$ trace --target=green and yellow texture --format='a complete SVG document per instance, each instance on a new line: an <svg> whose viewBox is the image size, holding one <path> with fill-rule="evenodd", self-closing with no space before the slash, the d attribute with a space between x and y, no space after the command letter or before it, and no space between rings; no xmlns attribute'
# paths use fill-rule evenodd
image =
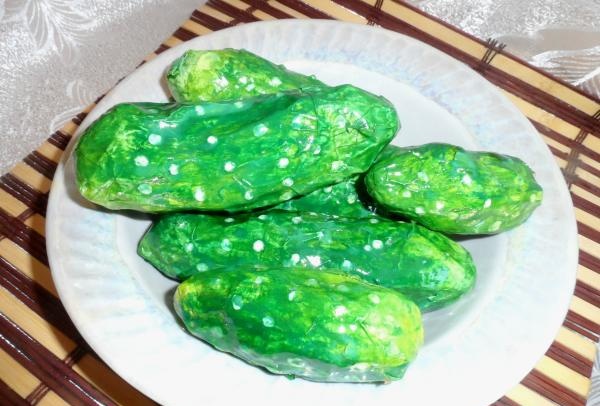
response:
<svg viewBox="0 0 600 406"><path fill-rule="evenodd" d="M283 65L277 65L245 50L225 49L221 50L189 50L174 62L167 74L167 81L175 100L179 102L192 102L232 100L242 100L262 94L272 94L282 90L291 90L325 85L314 78L287 70ZM277 209L292 211L310 211L350 217L371 217L375 209L366 202L363 202L366 192L361 194L359 190L364 189L362 178L355 177L288 201L278 206ZM397 147L387 146L384 151L391 150Z"/></svg>
<svg viewBox="0 0 600 406"><path fill-rule="evenodd" d="M367 170L380 152L395 135L399 124L395 110L388 101L349 85L339 87L285 92L232 102L189 104L125 103L116 106L92 124L81 137L75 151L77 180L80 192L86 199L111 209L130 209L146 212L165 212L185 210L226 211L235 212L273 205L341 181Z"/></svg>
<svg viewBox="0 0 600 406"><path fill-rule="evenodd" d="M324 86L321 82L312 77L287 70L284 66L275 64L245 50L227 49L220 50L191 50L187 51L173 63L167 74L167 80L169 88L175 100L179 102L188 102L195 103L208 101L212 102L245 99L264 94L271 94L283 91L292 90L316 86Z"/></svg>
<svg viewBox="0 0 600 406"><path fill-rule="evenodd" d="M361 192L363 182L362 177L358 176L341 182L315 191L309 194L293 199L287 201L275 207L277 210L281 210L293 212L313 212L339 216L361 218L371 217L375 215L375 209L369 202Z"/></svg>
<svg viewBox="0 0 600 406"><path fill-rule="evenodd" d="M371 284L347 275L311 270L293 270L276 268L257 271L238 268L231 272L205 272L188 279L178 286L175 296L175 309L190 332L222 351L229 352L252 364L261 366L274 373L296 376L311 380L330 382L384 382L401 378L423 342L423 332L419 308L398 292Z"/></svg>
<svg viewBox="0 0 600 406"><path fill-rule="evenodd" d="M473 287L476 276L475 266L469 253L461 246L445 236L415 224L396 222L380 218L363 219L335 217L314 213L293 213L281 211L272 211L267 213L225 217L197 214L175 214L164 216L155 222L139 243L138 253L167 276L182 280L206 271L220 271L224 273L241 269L286 268L301 268L325 271L338 271L361 278L366 281L402 292L424 310L432 310L453 302Z"/></svg>
<svg viewBox="0 0 600 406"><path fill-rule="evenodd" d="M342 182L319 189L311 193L285 202L275 207L276 209L297 212L313 212L345 217L366 218L371 217L382 211L367 193L363 175L359 175ZM388 145L383 150L376 160L377 161L395 153L400 148L392 145Z"/></svg>
<svg viewBox="0 0 600 406"><path fill-rule="evenodd" d="M450 234L490 234L509 230L523 223L540 204L542 199L542 189L535 179L532 170L519 158L487 152L467 151L459 147L445 144L428 144L421 146L404 148L391 155L380 160L370 169L366 177L367 190L376 202L391 212L402 215L431 229Z"/></svg>

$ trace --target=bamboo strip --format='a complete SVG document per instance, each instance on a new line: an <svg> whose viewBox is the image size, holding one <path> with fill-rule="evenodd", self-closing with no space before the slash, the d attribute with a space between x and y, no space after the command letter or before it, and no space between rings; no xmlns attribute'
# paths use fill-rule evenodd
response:
<svg viewBox="0 0 600 406"><path fill-rule="evenodd" d="M575 372L558 362L544 355L535 367L538 371L581 396L586 397L590 388L590 379Z"/></svg>
<svg viewBox="0 0 600 406"><path fill-rule="evenodd" d="M69 404L54 392L53 391L49 391L40 399L39 403L36 404L39 406L69 406Z"/></svg>
<svg viewBox="0 0 600 406"><path fill-rule="evenodd" d="M561 326L557 335L556 341L562 344L578 354L593 362L595 359L596 350L595 343L590 340L571 330L563 326Z"/></svg>
<svg viewBox="0 0 600 406"><path fill-rule="evenodd" d="M173 47L178 45L182 43L183 41L178 38L172 36L167 39L167 40L163 42L163 44L169 47Z"/></svg>
<svg viewBox="0 0 600 406"><path fill-rule="evenodd" d="M40 380L33 375L25 368L10 356L10 355L0 348L0 376L2 379L11 389L24 398L36 388L40 384Z"/></svg>
<svg viewBox="0 0 600 406"><path fill-rule="evenodd" d="M63 153L63 151L55 146L46 141L37 149L38 152L47 158L53 161L58 163Z"/></svg>
<svg viewBox="0 0 600 406"><path fill-rule="evenodd" d="M2 205L2 209L3 209L12 216L16 217L23 213L23 212L29 208L23 203L8 193L1 189L0 190L0 201Z"/></svg>
<svg viewBox="0 0 600 406"><path fill-rule="evenodd" d="M583 282L599 291L600 291L600 273L595 272L586 267L580 264L577 271L577 278Z"/></svg>
<svg viewBox="0 0 600 406"><path fill-rule="evenodd" d="M571 193L575 194L580 197L598 206L600 206L600 197L574 184L571 188Z"/></svg>
<svg viewBox="0 0 600 406"><path fill-rule="evenodd" d="M213 32L213 31L206 27L198 23L191 20L187 20L183 25L184 28L200 36L200 35L204 35Z"/></svg>
<svg viewBox="0 0 600 406"><path fill-rule="evenodd" d="M53 326L37 314L2 287L0 287L0 311L41 344L60 359L65 358L75 347L75 343L67 337L59 330Z"/></svg>
<svg viewBox="0 0 600 406"><path fill-rule="evenodd" d="M597 230L600 230L600 218L587 212L577 208L575 208L576 219L582 223L587 225Z"/></svg>
<svg viewBox="0 0 600 406"><path fill-rule="evenodd" d="M223 22L229 23L234 20L234 17L228 15L222 12L217 10L209 5L205 5L205 6L201 8L201 11L206 14Z"/></svg>
<svg viewBox="0 0 600 406"><path fill-rule="evenodd" d="M600 256L600 243L597 242L585 237L581 235L579 235L579 245L580 249L589 253L596 256ZM599 322L600 320L600 310L599 308L598 317Z"/></svg>
<svg viewBox="0 0 600 406"><path fill-rule="evenodd" d="M305 15L277 1L269 1L269 5L289 15L294 18L301 19L305 19L309 18Z"/></svg>
<svg viewBox="0 0 600 406"><path fill-rule="evenodd" d="M364 24L368 21L363 17L339 5L332 2L323 1L319 0L303 0L303 2L339 20L356 23Z"/></svg>
<svg viewBox="0 0 600 406"><path fill-rule="evenodd" d="M600 324L600 309L588 302L576 296L573 296L569 309L583 317L593 322L593 323Z"/></svg>
<svg viewBox="0 0 600 406"><path fill-rule="evenodd" d="M22 162L18 162L15 166L10 173L25 183L43 193L47 193L50 189L52 181L31 167Z"/></svg>
<svg viewBox="0 0 600 406"><path fill-rule="evenodd" d="M519 384L509 391L505 396L522 406L556 406L555 402L552 402L538 393L528 388L521 384Z"/></svg>
<svg viewBox="0 0 600 406"><path fill-rule="evenodd" d="M4 239L0 241L0 256L16 267L19 271L31 279L35 281L55 296L58 296L48 267L47 267L32 256L26 251L9 239Z"/></svg>

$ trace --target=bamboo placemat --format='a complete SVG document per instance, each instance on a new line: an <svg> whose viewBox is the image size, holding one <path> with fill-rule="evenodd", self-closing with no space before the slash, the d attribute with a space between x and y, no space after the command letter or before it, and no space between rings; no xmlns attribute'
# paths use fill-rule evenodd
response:
<svg viewBox="0 0 600 406"><path fill-rule="evenodd" d="M551 149L567 180L575 206L580 246L576 289L566 318L555 340L542 359L525 378L494 405L584 405L590 388L590 376L600 331L600 100L535 68L503 50L503 45L493 41L481 41L399 0L336 0L332 2L317 0L210 0L207 5L193 12L190 18L145 61L150 60L163 51L191 38L245 22L290 18L314 18L335 19L383 27L417 38L460 60L479 72L504 92L532 122ZM71 404L142 405L155 403L130 386L107 367L86 344L71 322L62 306L52 282L46 254L44 234L45 212L52 178L62 153L79 125L94 104L77 116L0 179L0 404L29 404L52 405Z"/></svg>

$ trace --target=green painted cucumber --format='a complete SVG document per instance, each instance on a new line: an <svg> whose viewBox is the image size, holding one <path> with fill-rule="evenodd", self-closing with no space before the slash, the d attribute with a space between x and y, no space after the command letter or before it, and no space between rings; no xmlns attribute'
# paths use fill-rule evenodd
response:
<svg viewBox="0 0 600 406"><path fill-rule="evenodd" d="M356 176L342 182L319 189L304 196L289 200L275 207L275 209L293 212L313 212L339 216L360 218L371 217L375 215L375 208L369 205L369 201L365 199L365 195L360 193L360 186L363 182L362 177Z"/></svg>
<svg viewBox="0 0 600 406"><path fill-rule="evenodd" d="M263 94L271 94L287 90L291 90L315 86L324 86L321 82L312 77L300 74L287 70L284 66L275 64L245 50L227 49L220 50L191 50L187 51L173 63L167 74L167 81L172 94L177 102L191 102L239 100Z"/></svg>
<svg viewBox="0 0 600 406"><path fill-rule="evenodd" d="M267 213L239 215L234 218L196 214L173 214L164 216L154 223L141 240L138 249L139 254L167 276L183 280L194 274L215 270L281 267L297 267L322 270L340 270L370 282L400 291L417 303L422 310L433 310L456 300L474 285L476 271L470 254L461 246L443 235L414 224L397 222L380 218L360 219L329 216L315 213L294 213L275 210Z"/></svg>
<svg viewBox="0 0 600 406"><path fill-rule="evenodd" d="M193 104L126 103L116 106L92 124L83 134L75 150L77 178L80 193L91 201L111 209L131 209L148 212L165 212L192 209L234 212L272 205L346 179L368 169L381 150L395 135L398 125L396 113L389 101L348 85L338 87L286 92L233 102Z"/></svg>
<svg viewBox="0 0 600 406"><path fill-rule="evenodd" d="M382 212L381 208L376 207L375 203L368 194L364 182L364 176L360 175L334 185L331 185L313 192L304 196L289 200L277 206L275 209L298 212L314 212L339 216L360 218L371 217L378 213ZM400 148L392 145L388 145L383 150L376 160L377 161L395 153Z"/></svg>
<svg viewBox="0 0 600 406"><path fill-rule="evenodd" d="M386 209L418 222L431 229L450 234L486 234L502 232L522 224L540 204L542 199L542 189L536 181L530 168L519 158L487 152L467 151L459 147L446 144L429 144L399 149L396 153L378 161L369 171L366 177L367 190L376 201Z"/></svg>
<svg viewBox="0 0 600 406"><path fill-rule="evenodd" d="M183 102L216 101L232 99L241 100L263 94L268 94L283 90L289 90L313 86L325 86L314 78L287 70L284 66L275 64L245 50L223 49L221 50L193 50L187 51L173 63L167 74L167 82L176 101ZM292 211L310 211L350 217L371 217L375 209L365 202L366 192L360 193L360 189L364 190L362 178L355 177L285 202L278 206L277 209ZM397 147L387 146L384 151Z"/></svg>
<svg viewBox="0 0 600 406"><path fill-rule="evenodd" d="M277 268L256 271L233 266L231 272L205 272L188 279L178 286L175 296L175 309L190 332L222 351L228 352L252 364L263 367L274 373L296 376L311 380L331 382L377 382L401 379L408 365L415 357L423 339L421 316L418 307L396 291L366 283L360 279L341 274L311 270L293 270Z"/></svg>

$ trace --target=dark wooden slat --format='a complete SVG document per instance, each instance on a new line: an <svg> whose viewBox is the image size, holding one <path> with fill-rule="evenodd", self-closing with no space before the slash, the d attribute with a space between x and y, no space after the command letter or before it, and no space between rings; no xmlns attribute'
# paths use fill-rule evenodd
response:
<svg viewBox="0 0 600 406"><path fill-rule="evenodd" d="M34 151L25 157L24 162L31 167L49 179L52 179L57 168L57 164L47 158L36 151Z"/></svg>
<svg viewBox="0 0 600 406"><path fill-rule="evenodd" d="M269 5L266 1L262 0L241 0L258 10L260 10L278 19L289 19L294 17L274 7Z"/></svg>
<svg viewBox="0 0 600 406"><path fill-rule="evenodd" d="M29 406L29 403L15 392L0 378L0 405L15 406Z"/></svg>
<svg viewBox="0 0 600 406"><path fill-rule="evenodd" d="M8 173L0 177L0 188L10 194L30 208L43 216L45 215L48 201L48 195L40 192L23 182L12 174Z"/></svg>
<svg viewBox="0 0 600 406"><path fill-rule="evenodd" d="M563 321L563 326L578 333L587 338L595 342L598 342L598 335L595 334L576 323L568 319L565 319L564 323Z"/></svg>
<svg viewBox="0 0 600 406"><path fill-rule="evenodd" d="M575 291L575 295L586 301L594 305L595 306L600 307L600 292L591 286L579 280L576 283Z"/></svg>
<svg viewBox="0 0 600 406"><path fill-rule="evenodd" d="M584 266L591 270L597 272L595 273L600 273L600 259L582 250L579 250L579 263Z"/></svg>
<svg viewBox="0 0 600 406"><path fill-rule="evenodd" d="M546 353L547 356L575 371L582 375L587 377L591 376L592 366L593 368L593 362L576 353L567 347L555 341Z"/></svg>
<svg viewBox="0 0 600 406"><path fill-rule="evenodd" d="M0 313L0 347L34 375L66 401L72 404L95 406L99 404L106 405L116 405L102 393L94 388L91 384L65 364L41 344L30 336L11 320L7 318L4 314Z"/></svg>
<svg viewBox="0 0 600 406"><path fill-rule="evenodd" d="M64 150L68 144L71 138L71 136L60 131L57 131L53 134L52 134L48 140L50 143L54 145L60 149Z"/></svg>
<svg viewBox="0 0 600 406"><path fill-rule="evenodd" d="M171 48L170 47L164 44L162 44L154 51L157 55L167 50ZM142 64L146 62L144 60L138 67L142 65Z"/></svg>
<svg viewBox="0 0 600 406"><path fill-rule="evenodd" d="M581 169L586 171L595 176L600 178L600 170L597 169L593 167L578 159L577 159L575 163L577 168L581 168Z"/></svg>
<svg viewBox="0 0 600 406"><path fill-rule="evenodd" d="M585 190L599 197L600 197L600 185L596 185L589 182L583 179L576 175L575 175L573 179L572 183L575 184Z"/></svg>
<svg viewBox="0 0 600 406"><path fill-rule="evenodd" d="M576 313L569 309L566 319L582 327L596 335L596 337L594 341L598 342L598 337L600 334L600 325Z"/></svg>
<svg viewBox="0 0 600 406"><path fill-rule="evenodd" d="M60 300L34 281L24 275L3 257L0 257L0 285L2 286L41 317L49 322L58 329L75 342L83 342L82 338L68 316Z"/></svg>
<svg viewBox="0 0 600 406"><path fill-rule="evenodd" d="M586 399L536 370L532 370L521 382L523 385L531 389L550 400L562 405L575 406L585 406Z"/></svg>
<svg viewBox="0 0 600 406"><path fill-rule="evenodd" d="M548 145L548 147L554 156L561 158L566 160L568 155L568 154L561 151L550 145Z"/></svg>
<svg viewBox="0 0 600 406"><path fill-rule="evenodd" d="M175 31L173 35L174 36L179 39L183 41L187 41L191 39L196 38L198 35L182 27L181 27ZM161 45L166 47L166 45Z"/></svg>
<svg viewBox="0 0 600 406"><path fill-rule="evenodd" d="M282 4L308 17L315 19L334 19L331 16L319 10L314 8L309 5L297 0L277 0Z"/></svg>
<svg viewBox="0 0 600 406"><path fill-rule="evenodd" d="M28 208L16 217L19 220L23 222L24 222L28 219L35 214L35 211L29 208Z"/></svg>
<svg viewBox="0 0 600 406"><path fill-rule="evenodd" d="M45 239L36 231L10 215L0 208L0 233L23 248L26 251L45 265L48 266L48 261L46 251Z"/></svg>
<svg viewBox="0 0 600 406"><path fill-rule="evenodd" d="M75 123L75 124L80 125L85 118L87 117L88 113L86 112L82 112L78 114L71 120Z"/></svg>
<svg viewBox="0 0 600 406"><path fill-rule="evenodd" d="M191 20L200 24L210 29L211 30L215 31L229 27L233 26L226 22L224 22L195 9L190 18Z"/></svg>
<svg viewBox="0 0 600 406"><path fill-rule="evenodd" d="M489 406L520 406L519 404L504 396Z"/></svg>
<svg viewBox="0 0 600 406"><path fill-rule="evenodd" d="M573 201L574 206L584 211L597 217L600 217L600 207L593 203L579 196L574 193L571 193L571 197Z"/></svg>
<svg viewBox="0 0 600 406"><path fill-rule="evenodd" d="M42 383L39 385L28 395L26 400L28 401L30 405L34 405L38 404L41 400L49 391L49 390L48 386Z"/></svg>
<svg viewBox="0 0 600 406"><path fill-rule="evenodd" d="M600 231L593 228L585 224L578 221L577 223L578 229L579 234L594 241L600 241Z"/></svg>
<svg viewBox="0 0 600 406"><path fill-rule="evenodd" d="M67 356L62 362L69 367L71 367L77 363L84 355L90 351L88 347L84 343L84 346L78 346L72 351ZM41 383L27 396L26 400L33 406L39 403L42 399L49 391L49 387L45 383Z"/></svg>
<svg viewBox="0 0 600 406"><path fill-rule="evenodd" d="M575 156L571 156L562 152L556 153L553 147L549 146L554 155L558 156L566 160L568 166L570 161L572 166L571 170L569 174L565 174L565 178L572 183L575 178L579 176L576 172L579 168L586 171L595 176L600 178L600 170L599 170L584 162L578 158L579 152L577 151L571 153ZM562 172L567 172L566 170Z"/></svg>
<svg viewBox="0 0 600 406"><path fill-rule="evenodd" d="M239 9L235 7L220 0L209 0L207 4L217 10L232 17L239 22L251 22L260 21L256 17L249 13Z"/></svg>

